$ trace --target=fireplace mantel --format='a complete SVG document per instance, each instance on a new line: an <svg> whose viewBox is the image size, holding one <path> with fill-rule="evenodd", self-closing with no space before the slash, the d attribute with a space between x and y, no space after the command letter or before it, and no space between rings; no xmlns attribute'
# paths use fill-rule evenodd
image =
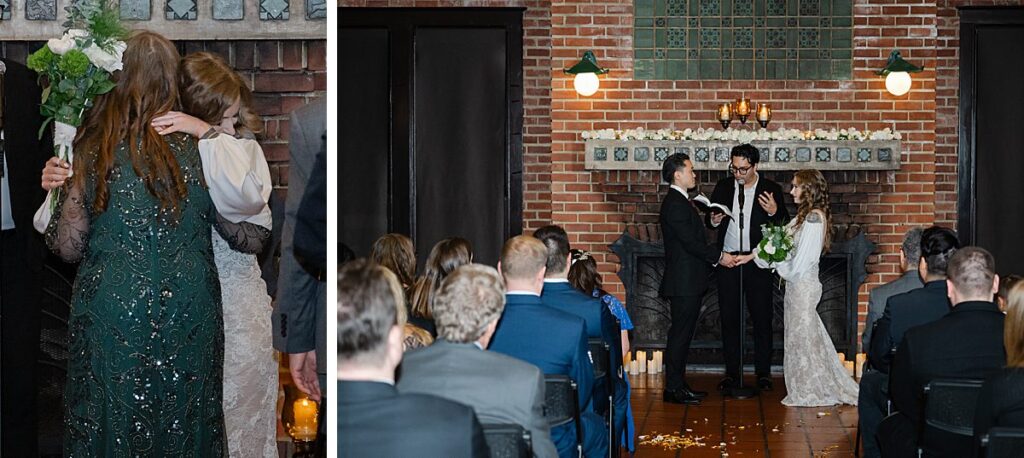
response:
<svg viewBox="0 0 1024 458"><path fill-rule="evenodd" d="M808 169L831 170L898 170L900 166L901 140L778 140L750 142L761 151L758 169L763 170L795 170ZM739 142L712 140L642 140L590 139L585 142L585 168L589 170L660 170L665 157L674 153L685 153L690 157L698 170L727 170L730 164L730 151Z"/></svg>

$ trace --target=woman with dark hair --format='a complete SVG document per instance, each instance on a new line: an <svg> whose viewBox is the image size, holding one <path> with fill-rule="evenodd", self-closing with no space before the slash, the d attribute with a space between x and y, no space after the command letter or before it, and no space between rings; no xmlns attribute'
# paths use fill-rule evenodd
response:
<svg viewBox="0 0 1024 458"><path fill-rule="evenodd" d="M156 33L141 31L129 38L123 59L124 71L114 73L115 89L97 98L77 138L73 177L64 186L65 176L52 171L65 165L52 158L43 179L66 187L45 235L50 248L68 262L81 261L76 278L69 321L69 355L65 401L65 456L221 456L225 453L222 378L224 351L221 292L211 241L211 225L229 240L245 240L235 234L240 228L217 215L204 182L197 140L181 133L162 136L149 123L159 115L179 109L179 93L176 81L180 56L172 43Z"/></svg>
<svg viewBox="0 0 1024 458"><path fill-rule="evenodd" d="M409 321L429 331L436 338L436 331L433 323L432 306L435 294L440 287L441 281L457 268L472 262L473 256L472 247L469 241L463 238L455 237L441 240L434 245L426 261L424 274L416 280L409 298L410 310Z"/></svg>
<svg viewBox="0 0 1024 458"><path fill-rule="evenodd" d="M410 289L413 285L415 277L416 257L412 240L403 234L395 233L389 233L377 239L372 245L370 259L376 263L391 270L397 277L408 299L411 293Z"/></svg>
<svg viewBox="0 0 1024 458"><path fill-rule="evenodd" d="M760 268L774 268L787 283L784 301L784 374L786 382L787 395L782 401L783 405L804 407L842 404L857 405L858 384L850 377L837 357L834 345L816 310L822 294L822 286L818 277L820 257L829 247L831 241L828 184L818 170L801 170L793 177L791 194L798 206L797 215L786 228L793 237L794 247L787 260L777 263L768 263L757 256L757 246L750 255L741 256L739 262L744 263L754 260Z"/></svg>
<svg viewBox="0 0 1024 458"><path fill-rule="evenodd" d="M568 276L569 283L576 289L595 298L600 298L602 302L618 320L620 325L622 353L624 357L629 351L630 346L628 332L634 328L627 311L622 303L613 295L603 290L602 283L596 260L591 253L577 249L570 250L571 258L571 264ZM626 426L623 432L624 444L631 453L635 451L635 445L634 441L635 431L634 421L631 403L627 403L626 418ZM628 390L629 386L628 377L623 377Z"/></svg>

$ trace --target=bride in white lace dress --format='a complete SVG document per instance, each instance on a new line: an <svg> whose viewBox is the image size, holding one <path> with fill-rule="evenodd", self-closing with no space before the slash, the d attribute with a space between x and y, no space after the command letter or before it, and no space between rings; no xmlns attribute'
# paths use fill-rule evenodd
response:
<svg viewBox="0 0 1024 458"><path fill-rule="evenodd" d="M270 236L272 221L268 201L272 187L269 168L262 150L252 134L252 129L258 129L259 121L251 111L251 95L241 78L217 56L207 53L193 53L183 59L179 77L183 109L195 116L173 111L154 120L153 125L162 134L179 131L197 136L204 176L219 219L239 223L243 230L228 234L214 231L212 235L213 250L221 287L224 329L223 407L229 457L253 457L276 458L276 408L278 393L278 373L272 345L271 302L256 256ZM230 246L244 247L238 252Z"/></svg>
<svg viewBox="0 0 1024 458"><path fill-rule="evenodd" d="M856 405L859 386L848 374L839 359L831 339L816 310L822 294L822 288L819 278L819 262L821 255L830 244L828 184L818 170L803 170L796 173L792 182L791 194L798 205L797 216L786 226L793 236L795 249L786 261L770 264L753 254L741 258L740 262L749 262L752 258L760 268L775 268L780 276L787 282L784 301L784 358L783 365L787 394L781 403L787 406L826 406L840 404Z"/></svg>

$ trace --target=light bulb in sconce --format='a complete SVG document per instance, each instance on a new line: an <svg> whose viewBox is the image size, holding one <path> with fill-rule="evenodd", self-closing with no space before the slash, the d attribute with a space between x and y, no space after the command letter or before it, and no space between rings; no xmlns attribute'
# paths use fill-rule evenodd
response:
<svg viewBox="0 0 1024 458"><path fill-rule="evenodd" d="M909 92L912 84L912 78L908 72L891 72L886 76L885 83L885 87L889 93L895 96L901 96Z"/></svg>
<svg viewBox="0 0 1024 458"><path fill-rule="evenodd" d="M586 97L588 97L596 93L600 85L598 76L594 73L588 73L580 73L575 75L573 82L574 88L579 95Z"/></svg>

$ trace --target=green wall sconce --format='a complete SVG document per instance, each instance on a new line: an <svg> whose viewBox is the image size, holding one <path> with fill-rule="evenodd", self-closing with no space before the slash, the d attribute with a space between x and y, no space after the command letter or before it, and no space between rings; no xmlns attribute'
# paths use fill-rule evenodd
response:
<svg viewBox="0 0 1024 458"><path fill-rule="evenodd" d="M901 54L898 50L893 50L888 59L886 66L881 70L877 72L877 74L886 76L885 85L888 92L897 97L906 94L911 89L912 79L909 73L915 73L920 72L925 68L916 66L902 59Z"/></svg>
<svg viewBox="0 0 1024 458"><path fill-rule="evenodd" d="M569 68L564 70L565 73L575 75L573 84L576 91L581 96L588 97L597 92L600 83L597 75L606 73L609 71L598 66L596 59L592 51L586 51L583 56L580 62Z"/></svg>

